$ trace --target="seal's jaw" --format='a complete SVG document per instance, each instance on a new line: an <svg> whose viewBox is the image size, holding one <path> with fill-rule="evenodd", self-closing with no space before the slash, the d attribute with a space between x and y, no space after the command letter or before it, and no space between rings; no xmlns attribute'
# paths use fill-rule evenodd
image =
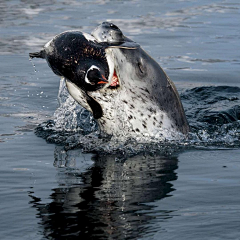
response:
<svg viewBox="0 0 240 240"><path fill-rule="evenodd" d="M119 87L120 87L120 83L118 82L120 82L118 77L116 73L116 70L114 70L114 73L111 80L109 88L111 89L115 89Z"/></svg>
<svg viewBox="0 0 240 240"><path fill-rule="evenodd" d="M106 57L109 69L109 75L108 79L109 83L107 86L107 88L112 89L116 89L120 87L120 82L115 66L113 59L113 57L111 51L109 51L109 49L104 50L106 51Z"/></svg>

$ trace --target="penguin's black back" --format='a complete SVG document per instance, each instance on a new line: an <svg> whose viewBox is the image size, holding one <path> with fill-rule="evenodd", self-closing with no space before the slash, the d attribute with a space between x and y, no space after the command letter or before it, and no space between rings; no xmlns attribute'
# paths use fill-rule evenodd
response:
<svg viewBox="0 0 240 240"><path fill-rule="evenodd" d="M78 31L67 31L58 35L52 39L49 43L45 45L44 50L37 53L29 53L30 57L45 58L48 64L55 74L62 76L66 78L75 83L79 82L79 77L83 77L85 72L92 64L96 63L104 68L105 72L105 77L108 78L109 72L107 61L105 54L105 47L93 41L87 39L82 32Z"/></svg>

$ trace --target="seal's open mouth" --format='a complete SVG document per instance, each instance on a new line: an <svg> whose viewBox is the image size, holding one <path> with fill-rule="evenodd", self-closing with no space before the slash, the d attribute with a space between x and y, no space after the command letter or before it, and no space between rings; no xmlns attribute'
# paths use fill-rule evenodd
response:
<svg viewBox="0 0 240 240"><path fill-rule="evenodd" d="M109 84L109 88L114 89L118 88L120 85L119 86L119 81L118 77L116 73L116 70L114 70L113 77L112 75L110 86Z"/></svg>
<svg viewBox="0 0 240 240"><path fill-rule="evenodd" d="M111 50L107 49L106 50L106 57L109 69L109 74L108 78L109 84L107 87L109 89L116 89L120 87L121 85L121 81L119 80L118 67L117 67L115 62L114 61L115 56L113 54Z"/></svg>

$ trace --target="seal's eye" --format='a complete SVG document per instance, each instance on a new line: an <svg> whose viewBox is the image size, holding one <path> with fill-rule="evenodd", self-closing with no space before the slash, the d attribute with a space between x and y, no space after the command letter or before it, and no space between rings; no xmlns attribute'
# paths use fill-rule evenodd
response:
<svg viewBox="0 0 240 240"><path fill-rule="evenodd" d="M141 62L138 62L138 66L141 73L143 74L144 72L144 68Z"/></svg>

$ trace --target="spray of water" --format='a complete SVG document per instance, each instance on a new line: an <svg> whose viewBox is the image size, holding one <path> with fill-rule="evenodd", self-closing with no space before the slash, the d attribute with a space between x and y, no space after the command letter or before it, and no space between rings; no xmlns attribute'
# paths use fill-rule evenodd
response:
<svg viewBox="0 0 240 240"><path fill-rule="evenodd" d="M60 79L60 84L58 96L59 108L55 111L54 115L55 129L57 131L78 132L85 132L83 131L91 132L97 129L97 124L94 120L91 114L77 103L69 94L67 89L66 86L64 78Z"/></svg>
<svg viewBox="0 0 240 240"><path fill-rule="evenodd" d="M186 138L180 134L178 138L171 138L165 139L158 135L155 138L147 136L139 138L138 139L123 135L113 137L100 135L98 131L97 124L90 113L73 100L66 88L64 78L60 83L58 98L59 106L54 115L54 119L39 125L35 132L40 136L43 137L49 142L65 145L65 149L70 149L80 147L86 152L116 153L125 156L142 152L164 152L171 155L173 151L178 151L183 148L229 148L240 147L240 89L229 87L203 87L186 90L181 96L188 120L189 120L191 131ZM115 114L115 120L119 123L116 127L123 130L129 123L120 112L124 112L124 105L118 102Z"/></svg>

